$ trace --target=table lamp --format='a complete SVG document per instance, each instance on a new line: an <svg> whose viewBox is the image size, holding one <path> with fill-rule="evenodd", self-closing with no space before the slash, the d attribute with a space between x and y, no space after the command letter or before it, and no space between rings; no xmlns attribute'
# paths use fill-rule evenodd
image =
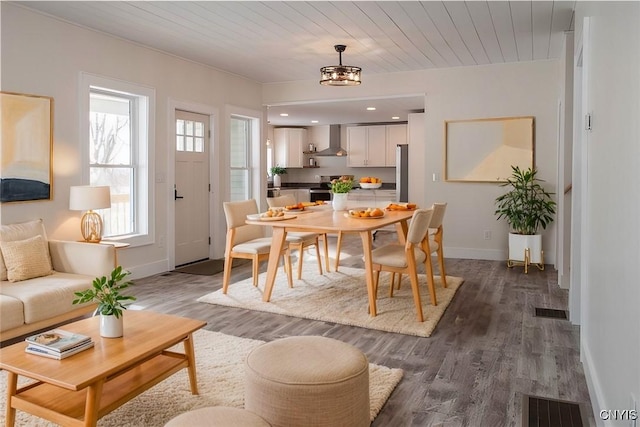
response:
<svg viewBox="0 0 640 427"><path fill-rule="evenodd" d="M69 210L75 210L86 211L82 217L80 226L82 235L85 241L91 243L97 243L101 242L103 224L102 217L97 213L93 209L102 209L111 207L110 191L110 186L71 186L70 193Z"/></svg>

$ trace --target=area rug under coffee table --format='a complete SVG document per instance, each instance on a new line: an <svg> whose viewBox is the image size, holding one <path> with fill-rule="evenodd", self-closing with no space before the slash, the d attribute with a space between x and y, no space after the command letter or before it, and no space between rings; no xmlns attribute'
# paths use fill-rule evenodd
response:
<svg viewBox="0 0 640 427"><path fill-rule="evenodd" d="M247 339L199 329L193 334L196 359L199 395L191 395L187 371L182 370L104 417L98 420L98 426L109 427L142 427L161 426L179 414L196 408L212 406L229 406L242 408L244 404L244 360L249 352L264 342L257 340ZM374 419L402 377L402 370L369 363L370 385L370 418ZM17 410L16 426L31 427L51 427L55 424ZM0 371L0 415L4 421L6 407L6 389L7 375L5 371ZM176 347L177 351L182 351L182 343ZM25 382L24 377L20 377L21 383Z"/></svg>
<svg viewBox="0 0 640 427"><path fill-rule="evenodd" d="M367 308L368 303L365 277L363 269L340 267L339 272L332 272L319 275L315 263L304 263L302 280L294 280L293 288L288 287L284 273L279 269L270 302L262 302L263 285L266 279L266 273L260 274L257 288L253 286L251 278L230 285L226 295L219 290L199 298L200 302L267 312L361 327L424 337L430 336L459 287L463 282L463 278L447 276L447 288L443 288L440 277L435 275L437 306L431 305L425 275L419 275L419 279L424 318L424 322L417 321L409 278L404 275L401 289L394 291L393 299L388 297L389 273L381 273L377 304L377 317L369 316Z"/></svg>

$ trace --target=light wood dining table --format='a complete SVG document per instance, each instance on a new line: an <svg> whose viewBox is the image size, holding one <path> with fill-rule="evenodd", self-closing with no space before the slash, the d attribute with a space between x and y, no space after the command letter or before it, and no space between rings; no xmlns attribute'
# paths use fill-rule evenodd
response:
<svg viewBox="0 0 640 427"><path fill-rule="evenodd" d="M295 218L273 221L275 220L247 219L245 223L257 225L273 227L272 242L268 262L266 283L262 301L270 302L281 252L288 232L297 231L323 233L331 233L346 232L357 233L361 236L364 258L366 282L369 305L369 312L372 317L376 317L376 300L372 261L372 231L395 224L399 242L404 245L408 228L408 221L413 215L414 211L385 211L384 217L370 218L354 218L347 215L347 211L335 211L327 208L315 210L311 208L311 212L297 213L291 213Z"/></svg>

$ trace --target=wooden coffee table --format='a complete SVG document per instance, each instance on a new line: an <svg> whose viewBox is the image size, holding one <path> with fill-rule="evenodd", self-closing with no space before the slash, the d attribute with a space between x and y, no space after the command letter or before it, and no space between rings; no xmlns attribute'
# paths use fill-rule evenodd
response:
<svg viewBox="0 0 640 427"><path fill-rule="evenodd" d="M25 342L0 349L0 367L8 372L6 426L11 427L15 424L16 408L64 426L96 426L98 419L182 369L187 368L192 394L198 394L192 333L206 325L203 321L145 311L128 310L124 314L124 338L101 338L99 334L99 316L64 325L61 329L91 336L96 346L62 360L56 360L25 353ZM36 382L22 387L17 386L18 375L36 380ZM181 341L184 345L184 354L166 350Z"/></svg>

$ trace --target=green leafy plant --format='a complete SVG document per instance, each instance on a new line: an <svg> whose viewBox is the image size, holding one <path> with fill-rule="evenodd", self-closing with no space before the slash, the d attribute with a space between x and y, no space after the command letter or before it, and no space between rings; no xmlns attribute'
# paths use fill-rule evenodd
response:
<svg viewBox="0 0 640 427"><path fill-rule="evenodd" d="M274 166L270 168L270 172L272 176L277 175L282 175L287 174L287 172L286 168L278 166Z"/></svg>
<svg viewBox="0 0 640 427"><path fill-rule="evenodd" d="M512 233L530 235L536 234L539 228L545 229L554 219L556 203L550 198L554 193L547 192L540 184L543 180L536 178L537 170L530 168L523 170L516 166L511 166L512 174L502 186L510 187L510 191L495 199L497 220L505 218L510 226Z"/></svg>
<svg viewBox="0 0 640 427"><path fill-rule="evenodd" d="M348 193L353 187L353 180L348 177L343 176L338 179L332 180L330 184L332 193Z"/></svg>
<svg viewBox="0 0 640 427"><path fill-rule="evenodd" d="M126 277L131 273L127 271L123 271L122 267L118 266L111 272L110 277L102 276L93 280L91 288L84 291L74 293L78 298L72 301L73 304L80 304L90 302L97 302L98 306L96 312L105 315L113 315L118 319L122 314L122 310L126 309L122 302L137 300L132 296L119 295L121 291L129 287L133 282L127 281Z"/></svg>

